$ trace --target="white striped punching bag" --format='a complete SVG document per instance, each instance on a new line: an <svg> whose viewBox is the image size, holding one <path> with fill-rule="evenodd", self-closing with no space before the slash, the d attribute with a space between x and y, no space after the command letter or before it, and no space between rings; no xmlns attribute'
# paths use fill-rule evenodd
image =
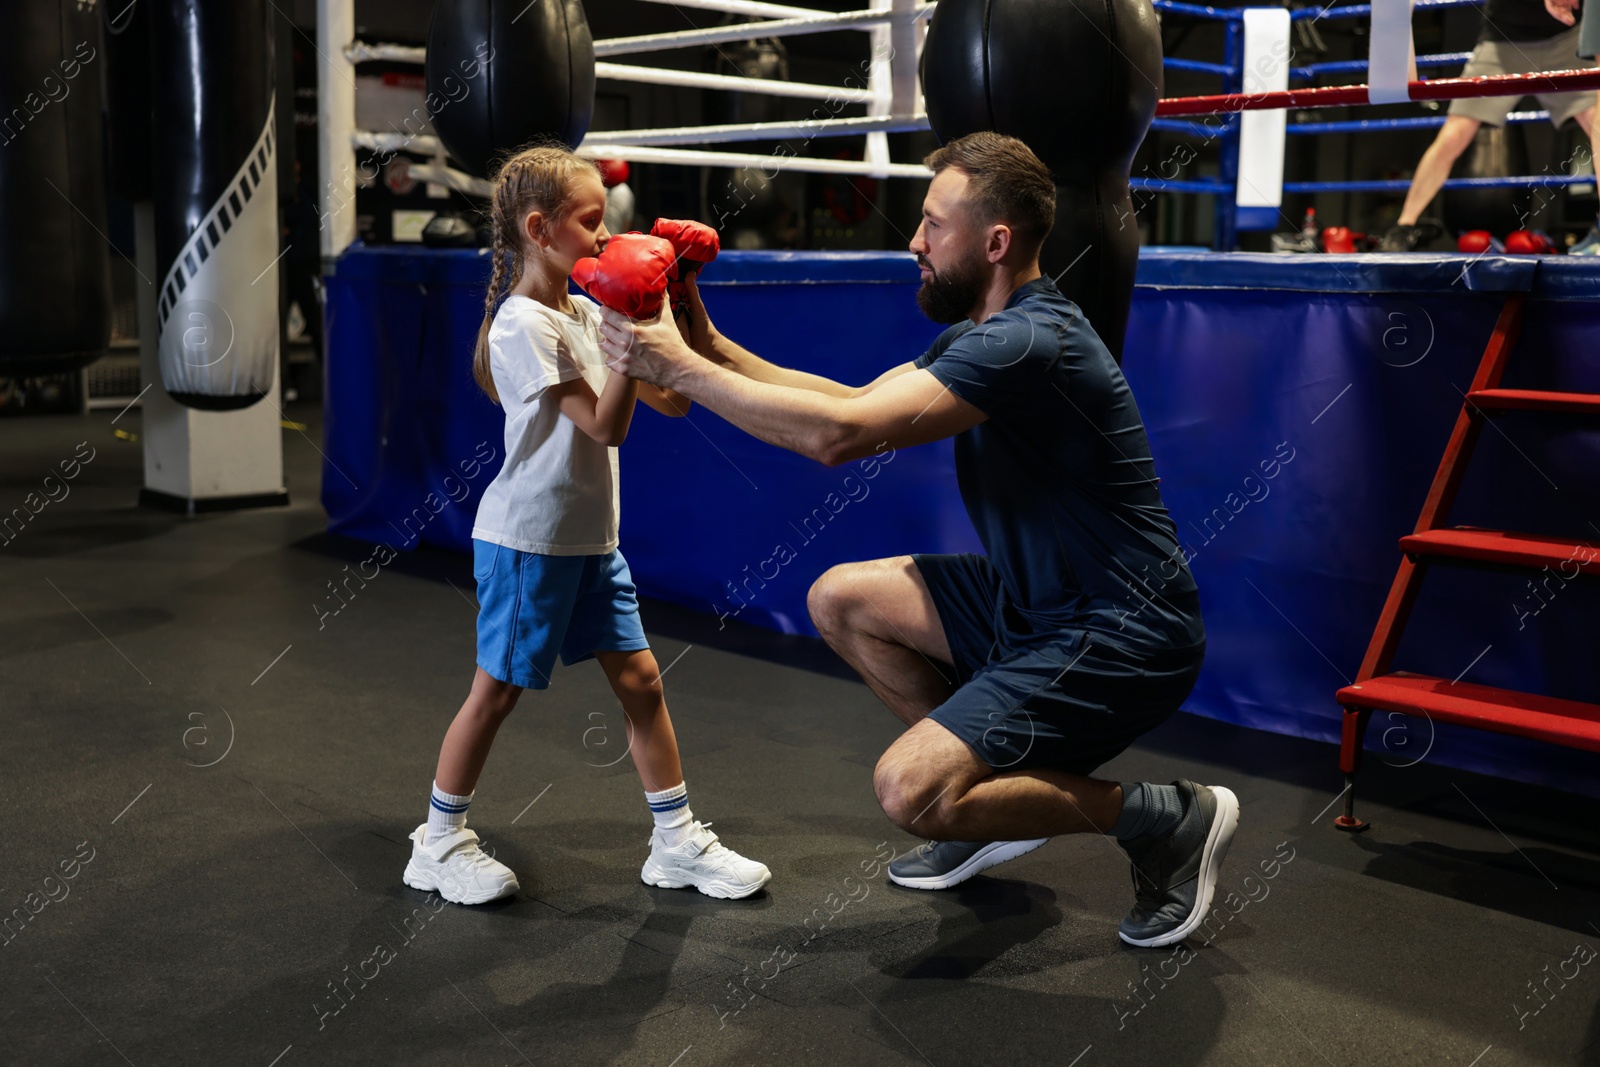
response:
<svg viewBox="0 0 1600 1067"><path fill-rule="evenodd" d="M159 360L164 387L176 401L197 409L228 410L252 406L272 389L279 353L279 299L277 264L280 253L273 104L275 81L273 9L268 0L157 0L153 9L154 178L152 192L160 291L157 302Z"/></svg>

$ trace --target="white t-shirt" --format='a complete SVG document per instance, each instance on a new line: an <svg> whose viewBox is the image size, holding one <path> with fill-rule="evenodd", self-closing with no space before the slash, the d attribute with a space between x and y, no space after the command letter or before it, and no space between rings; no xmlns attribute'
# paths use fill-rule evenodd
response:
<svg viewBox="0 0 1600 1067"><path fill-rule="evenodd" d="M599 444L559 411L556 399L547 393L547 387L582 376L598 396L610 375L598 343L601 319L597 303L581 295L570 296L578 317L573 318L526 296L508 295L491 323L489 338L491 372L505 413L505 463L480 500L471 537L526 552L551 555L605 554L617 548L620 513L618 449Z"/></svg>

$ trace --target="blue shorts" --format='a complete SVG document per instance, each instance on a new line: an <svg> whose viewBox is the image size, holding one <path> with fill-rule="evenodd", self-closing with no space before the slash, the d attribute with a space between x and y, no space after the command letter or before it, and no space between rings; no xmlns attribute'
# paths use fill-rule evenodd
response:
<svg viewBox="0 0 1600 1067"><path fill-rule="evenodd" d="M620 550L601 555L558 556L529 553L473 538L474 569L479 605L477 625L477 665L498 680L529 689L547 689L558 651L566 666L591 658L596 651L634 651L649 648L639 616L636 588Z"/></svg>
<svg viewBox="0 0 1600 1067"><path fill-rule="evenodd" d="M1020 636L1006 627L999 575L986 557L976 554L912 555L930 593L952 653L957 691L928 715L972 748L977 757L997 771L1039 767L1087 775L1169 717L1189 695L1199 675L1205 646L1176 650L1133 650L1091 630L1067 630Z"/></svg>

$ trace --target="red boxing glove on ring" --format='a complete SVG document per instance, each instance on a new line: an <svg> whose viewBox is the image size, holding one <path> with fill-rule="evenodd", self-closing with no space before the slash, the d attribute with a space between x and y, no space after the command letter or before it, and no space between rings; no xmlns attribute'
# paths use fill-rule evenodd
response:
<svg viewBox="0 0 1600 1067"><path fill-rule="evenodd" d="M1553 246L1548 237L1539 231L1518 230L1508 234L1505 243L1505 251L1514 254L1550 254L1553 250Z"/></svg>
<svg viewBox="0 0 1600 1067"><path fill-rule="evenodd" d="M1354 238L1350 228L1342 226L1325 227L1320 234L1324 252L1329 253L1353 253L1355 249Z"/></svg>
<svg viewBox="0 0 1600 1067"><path fill-rule="evenodd" d="M652 229L652 235L668 240L674 248L678 266L669 283L669 296L675 319L687 313L687 279L704 265L714 260L720 249L720 243L716 230L709 226L693 220L657 219Z"/></svg>
<svg viewBox="0 0 1600 1067"><path fill-rule="evenodd" d="M1487 230L1471 230L1461 233L1458 239L1458 250L1463 253L1478 254L1491 251L1498 252L1506 251L1505 246Z"/></svg>
<svg viewBox="0 0 1600 1067"><path fill-rule="evenodd" d="M661 310L669 279L675 276L673 246L666 240L642 234L627 233L612 236L599 257L580 259L574 266L571 277L582 289L602 305L634 318L653 318Z"/></svg>

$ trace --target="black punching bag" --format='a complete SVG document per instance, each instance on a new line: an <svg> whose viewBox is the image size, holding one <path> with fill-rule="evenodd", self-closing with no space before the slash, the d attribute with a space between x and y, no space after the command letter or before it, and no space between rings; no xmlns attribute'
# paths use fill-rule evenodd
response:
<svg viewBox="0 0 1600 1067"><path fill-rule="evenodd" d="M920 64L929 124L942 144L978 130L991 130L1023 140L1050 169L1057 184L1056 222L1040 253L1041 268L1081 310L1119 362L1137 265L1138 241L1128 183L1133 155L1144 138L1162 90L1162 53L1158 25L1150 0L940 0L928 30Z"/></svg>
<svg viewBox="0 0 1600 1067"><path fill-rule="evenodd" d="M108 132L108 167L112 190L126 202L150 201L152 194L153 141L151 55L151 11L149 3L113 3L102 4Z"/></svg>
<svg viewBox="0 0 1600 1067"><path fill-rule="evenodd" d="M595 81L593 41L581 0L466 0L438 0L433 13L426 49L425 85L432 124L450 156L471 174L486 178L495 155L516 148L535 138L554 136L574 149L586 135L593 114Z"/></svg>
<svg viewBox="0 0 1600 1067"><path fill-rule="evenodd" d="M279 355L279 302L277 268L280 240L276 184L274 9L271 0L164 0L151 6L153 137L152 195L159 291L157 303L158 345L163 384L174 400L199 410L233 410L254 404L272 389Z"/></svg>
<svg viewBox="0 0 1600 1067"><path fill-rule="evenodd" d="M93 8L71 0L32 0L0 4L0 107L0 242L0 377L73 371L105 353L110 337L110 267L104 169L99 15Z"/></svg>

